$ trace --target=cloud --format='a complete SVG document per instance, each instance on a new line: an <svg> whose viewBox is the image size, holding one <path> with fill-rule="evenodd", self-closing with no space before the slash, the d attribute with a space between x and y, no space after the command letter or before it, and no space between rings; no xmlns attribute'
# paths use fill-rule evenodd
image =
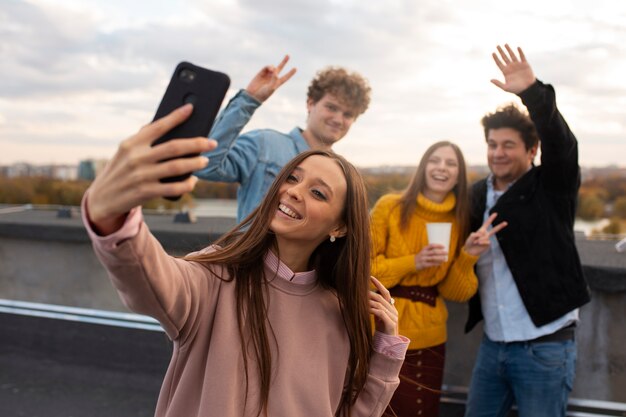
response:
<svg viewBox="0 0 626 417"><path fill-rule="evenodd" d="M372 83L373 99L370 109L355 124L348 137L337 146L340 151L360 165L411 163L433 141L445 138L458 142L471 163L484 161L480 116L504 102L518 100L490 84L489 79L501 77L490 56L495 45L506 41L523 47L539 79L555 84L560 107L586 149L580 160L596 154L594 143L611 143L614 151L607 154L607 162L624 163L616 156L626 154L626 122L623 114L626 86L622 74L626 72L626 6L609 0L540 2L509 3L495 0L479 0L467 4L442 0L391 0L387 1L323 0L317 2L301 0L174 0L157 4L149 1L45 0L7 0L0 12L0 51L3 57L0 88L0 137L15 144L0 156L0 163L11 162L22 144L45 144L51 155L56 142L69 163L94 152L109 150L151 118L176 64L183 60L229 73L232 80L231 96L264 65L278 63L286 52L293 57L288 65L297 67L299 72L259 109L246 129L268 127L285 130L305 123L304 103L307 84L318 69L333 63L362 73Z"/></svg>

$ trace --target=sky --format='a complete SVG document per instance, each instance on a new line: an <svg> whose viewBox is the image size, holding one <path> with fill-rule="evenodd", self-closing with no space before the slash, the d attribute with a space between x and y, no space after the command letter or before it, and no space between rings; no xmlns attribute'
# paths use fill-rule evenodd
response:
<svg viewBox="0 0 626 417"><path fill-rule="evenodd" d="M245 129L271 128L287 132L295 126L306 127L306 88L317 70L333 64L364 74L372 88L372 101L366 113L359 117L346 137L334 149L359 166L416 165L425 149L436 140L451 140L461 147L469 164L486 164L486 151L480 118L500 105L520 100L489 83L491 78L502 78L490 55L499 43L522 47L538 79L555 86L559 108L579 140L581 166L626 165L626 3L609 0L526 0L518 3L499 0L313 0L0 0L0 166L23 161L38 164L77 164L80 159L112 157L119 143L151 120L177 62L186 61L228 74L232 80L227 101L265 65L278 64L285 54L292 56L287 68L297 67L297 74L261 106Z"/></svg>

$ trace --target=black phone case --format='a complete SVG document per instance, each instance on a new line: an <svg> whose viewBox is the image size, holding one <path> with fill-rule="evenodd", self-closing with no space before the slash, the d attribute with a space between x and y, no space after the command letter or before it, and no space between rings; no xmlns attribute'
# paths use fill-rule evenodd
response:
<svg viewBox="0 0 626 417"><path fill-rule="evenodd" d="M192 115L184 122L171 130L153 142L153 146L175 138L185 138L201 136L207 137L212 127L230 84L230 79L226 74L206 69L187 62L182 62L177 65L153 120L158 119L187 103L192 103L194 107ZM189 177L192 173L161 179L161 182L174 182L181 181ZM165 197L173 201L181 197L180 196ZM195 155L184 155L190 157Z"/></svg>

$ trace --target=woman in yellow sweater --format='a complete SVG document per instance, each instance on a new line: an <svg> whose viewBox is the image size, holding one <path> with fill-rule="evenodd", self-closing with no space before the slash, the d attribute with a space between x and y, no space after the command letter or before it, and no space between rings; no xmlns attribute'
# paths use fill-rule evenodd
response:
<svg viewBox="0 0 626 417"><path fill-rule="evenodd" d="M444 366L447 312L444 299L460 302L468 300L476 292L478 283L473 268L480 254L489 247L489 237L507 225L503 223L487 231L496 214L492 215L478 231L469 234L469 207L466 168L463 156L457 145L447 141L434 143L425 153L407 189L401 194L387 194L380 198L372 210L371 221L373 245L372 273L390 290L399 314L399 331L411 340L401 374L401 382L390 404L389 414L400 416L437 416ZM429 244L426 223L447 222L452 223L449 252L441 245Z"/></svg>

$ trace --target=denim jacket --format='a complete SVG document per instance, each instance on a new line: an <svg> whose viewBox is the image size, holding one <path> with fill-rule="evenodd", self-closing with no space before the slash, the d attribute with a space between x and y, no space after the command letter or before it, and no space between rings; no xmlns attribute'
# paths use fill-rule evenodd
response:
<svg viewBox="0 0 626 417"><path fill-rule="evenodd" d="M217 148L210 152L203 154L210 159L207 167L194 173L199 178L212 181L231 182L239 183L237 195L238 204L237 215L237 222L242 220L259 205L280 170L293 158L300 153L310 148L302 135L302 131L297 127L287 134L269 129L255 130L238 135L261 103L241 89L218 117L209 135L218 142Z"/></svg>

